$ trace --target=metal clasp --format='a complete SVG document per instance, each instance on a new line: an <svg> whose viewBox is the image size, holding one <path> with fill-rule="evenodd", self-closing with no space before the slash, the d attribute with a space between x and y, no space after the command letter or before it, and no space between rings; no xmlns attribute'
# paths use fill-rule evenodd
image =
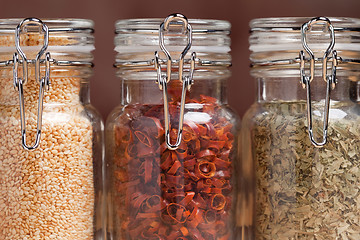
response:
<svg viewBox="0 0 360 240"><path fill-rule="evenodd" d="M162 73L160 62L159 55L157 51L155 53L155 57L154 61L157 72L157 78L156 82L159 86L159 89L163 91L164 105L165 133L165 139L168 149L173 150L177 149L181 142L182 136L184 115L185 107L186 91L190 89L193 82L193 77L195 66L196 57L196 53L194 51L191 55L190 66L190 71L189 75L184 76L183 72L184 70L184 59L192 44L192 28L187 19L184 15L180 14L173 14L168 16L160 26L159 33L159 44L161 49L166 56L167 60L167 69L166 74ZM183 84L181 97L180 110L179 122L177 138L175 145L171 144L170 133L170 118L169 113L167 85L171 79L172 65L172 59L170 53L165 46L164 34L168 31L171 24L179 24L179 20L182 24L182 33L186 35L187 39L187 44L184 49L181 53L179 59L179 68L178 73L179 79Z"/></svg>
<svg viewBox="0 0 360 240"><path fill-rule="evenodd" d="M335 40L334 29L329 19L325 17L317 17L312 19L308 22L303 24L301 28L302 43L304 48L310 57L310 75L305 75L305 53L301 50L299 55L300 59L300 65L301 83L303 87L307 89L307 108L308 130L311 143L316 147L322 147L326 144L327 140L327 134L329 117L330 99L331 90L335 88L337 82L336 79L336 70L338 63L336 50L333 50L335 44ZM325 23L330 33L330 43L324 54L322 58L322 76L323 80L327 83L326 92L324 112L323 127L323 138L321 142L317 142L314 138L313 133L313 128L311 94L310 82L314 79L315 71L315 57L313 51L308 47L306 35L309 30L310 30L312 25L317 23ZM327 74L327 67L330 56L332 60L331 74Z"/></svg>
<svg viewBox="0 0 360 240"><path fill-rule="evenodd" d="M22 144L23 148L27 150L31 150L35 149L39 146L41 134L43 106L44 90L48 90L50 85L50 62L51 60L49 52L45 52L48 46L49 38L49 31L47 26L40 19L34 18L25 18L17 27L15 33L15 43L17 52L14 53L13 58L14 65L13 66L13 80L14 88L18 90L19 94L20 115L21 123ZM25 115L24 92L23 87L28 81L28 63L35 64L35 78L38 83L39 81L39 93L37 117L37 129L35 143L31 146L27 145L26 138L26 120ZM20 36L22 32L27 32L27 27L39 27L39 32L43 32L44 36L44 41L42 47L34 59L27 59L26 54L22 50L20 46ZM45 61L45 76L41 78L40 65L41 61ZM23 74L22 78L19 78L18 73L20 64L22 64L22 70ZM45 53L45 59L43 60L41 58ZM21 60L18 59L20 54Z"/></svg>

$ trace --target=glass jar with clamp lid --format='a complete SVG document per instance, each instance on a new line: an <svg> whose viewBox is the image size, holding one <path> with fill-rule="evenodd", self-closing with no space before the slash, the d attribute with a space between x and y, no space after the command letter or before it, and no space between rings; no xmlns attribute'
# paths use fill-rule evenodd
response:
<svg viewBox="0 0 360 240"><path fill-rule="evenodd" d="M359 157L360 145L359 65L360 55L359 29L360 19L315 17L317 18L279 18L257 19L251 21L250 45L252 66L251 73L257 80L258 98L244 117L242 134L243 146L243 164L255 167L256 185L256 239L358 239L360 231L360 209L359 205L360 165Z"/></svg>
<svg viewBox="0 0 360 240"><path fill-rule="evenodd" d="M94 49L93 22L89 20L73 19L47 19L28 18L24 19L0 19L0 162L0 239L70 239L75 240L94 239L100 227L100 217L102 208L98 207L101 199L101 188L102 135L103 125L100 117L89 101L89 78L92 74L92 63L93 57L91 53Z"/></svg>
<svg viewBox="0 0 360 240"><path fill-rule="evenodd" d="M117 54L116 61L117 73L122 82L122 103L111 113L106 126L107 168L105 177L106 181L108 202L108 231L114 239L233 239L234 217L234 208L237 198L235 176L238 157L239 119L228 106L226 98L226 81L230 74L229 67L231 63L229 34L230 25L227 21L211 20L189 20L181 14L174 14L164 19L143 19L121 20L116 23L116 36L115 41Z"/></svg>

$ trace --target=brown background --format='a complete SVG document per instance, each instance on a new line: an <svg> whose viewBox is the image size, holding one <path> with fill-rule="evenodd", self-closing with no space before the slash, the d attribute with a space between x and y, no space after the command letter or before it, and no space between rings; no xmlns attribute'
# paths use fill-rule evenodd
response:
<svg viewBox="0 0 360 240"><path fill-rule="evenodd" d="M95 74L91 81L91 99L94 106L100 111L104 118L120 101L120 80L115 77L115 72L112 66L114 62L113 40L114 34L114 23L117 19L158 17L163 18L172 13L179 12L190 18L225 19L232 23L232 36L233 75L228 82L228 89L229 103L241 116L255 99L254 80L249 76L248 25L249 20L260 17L293 16L337 16L360 17L360 0L216 0L184 0L180 1L152 0L87 0L19 0L0 0L0 18L28 17L49 18L87 18L95 21L95 36L96 40L95 63Z"/></svg>

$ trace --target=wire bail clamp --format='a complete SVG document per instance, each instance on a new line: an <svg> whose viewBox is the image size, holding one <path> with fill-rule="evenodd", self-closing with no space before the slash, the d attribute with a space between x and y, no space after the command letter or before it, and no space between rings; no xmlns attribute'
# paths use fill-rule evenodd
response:
<svg viewBox="0 0 360 240"><path fill-rule="evenodd" d="M162 51L166 56L166 74L163 75L160 62L159 53L155 50L154 64L157 71L157 78L156 82L161 90L163 91L164 107L165 133L165 141L168 149L172 150L176 150L181 143L185 108L186 92L190 90L193 83L194 83L193 78L195 68L196 56L195 51L191 54L189 75L184 75L184 60L186 55L190 49L192 44L192 28L185 16L181 14L173 14L168 16L160 26L159 31L159 44ZM169 82L171 81L172 65L172 58L169 51L165 46L165 33L169 31L170 26L174 24L178 25L180 21L182 25L182 34L186 35L187 43L184 49L180 54L178 62L178 78L182 84L182 90L180 106L180 111L178 131L175 144L171 144L170 133L170 119L167 87Z"/></svg>
<svg viewBox="0 0 360 240"><path fill-rule="evenodd" d="M25 150L33 150L37 148L40 143L42 124L42 122L44 91L49 90L50 86L50 66L51 58L50 53L46 51L48 47L49 39L49 30L45 23L43 23L39 18L26 18L19 23L15 30L15 41L16 51L13 55L13 83L14 87L19 93L20 118L21 122L21 127L22 145ZM26 125L24 93L24 86L28 81L28 64L30 63L35 64L35 78L39 85L39 92L37 116L37 128L35 142L31 146L27 144L26 135ZM26 55L23 51L20 45L20 37L22 32L28 32L28 26L33 27L39 26L39 33L43 32L44 36L43 45L36 55L35 59L27 59ZM41 75L40 64L45 62L45 73L43 77ZM22 78L20 78L18 74L20 65L22 65ZM45 55L44 59L41 58ZM20 55L21 61L19 58Z"/></svg>
<svg viewBox="0 0 360 240"><path fill-rule="evenodd" d="M324 17L316 17L303 24L301 28L301 38L303 47L310 57L310 74L306 76L305 70L305 66L306 60L305 53L302 49L299 54L300 64L300 82L307 92L307 113L308 127L309 137L312 144L316 147L322 147L326 144L327 140L328 130L329 116L330 100L331 91L336 87L337 80L336 79L336 71L338 63L337 51L333 49L335 44L335 37L334 30L333 26L328 18ZM313 52L308 45L307 40L307 32L309 32L314 24L318 24L319 23L325 23L328 30L330 34L330 42L322 58L322 76L323 80L327 83L326 92L324 111L323 127L322 131L323 133L321 142L316 141L313 134L313 121L312 114L311 91L311 83L314 78L315 74L315 57ZM332 73L328 74L328 64L330 58L332 61L331 72Z"/></svg>

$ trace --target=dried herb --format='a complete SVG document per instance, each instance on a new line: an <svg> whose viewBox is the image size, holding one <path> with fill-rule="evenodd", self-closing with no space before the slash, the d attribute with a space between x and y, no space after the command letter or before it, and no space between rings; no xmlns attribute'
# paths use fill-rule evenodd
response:
<svg viewBox="0 0 360 240"><path fill-rule="evenodd" d="M196 240L229 239L233 222L231 212L233 197L232 168L232 156L234 140L232 121L221 114L222 107L211 97L201 96L199 100L190 99L187 103L193 103L201 107L191 112L202 119L185 118L182 143L178 149L174 151L168 150L164 142L164 136L163 105L134 105L126 107L126 115L130 117L127 122L120 120L113 131L115 144L115 150L113 158L113 172L115 181L113 186L115 217L115 233L123 239L165 239L172 240L191 239ZM170 104L170 109L172 128L172 142L174 142L177 134L178 109L179 101L174 99Z"/></svg>
<svg viewBox="0 0 360 240"><path fill-rule="evenodd" d="M354 104L335 103L331 108L328 142L324 148L316 148L311 145L307 132L306 111L306 104L302 102L295 103L276 103L262 104L263 109L262 114L254 115L250 129L253 157L256 164L257 190L256 215L256 239L348 239L360 239L360 163L359 159L360 145L360 114L359 106L354 107Z"/></svg>

